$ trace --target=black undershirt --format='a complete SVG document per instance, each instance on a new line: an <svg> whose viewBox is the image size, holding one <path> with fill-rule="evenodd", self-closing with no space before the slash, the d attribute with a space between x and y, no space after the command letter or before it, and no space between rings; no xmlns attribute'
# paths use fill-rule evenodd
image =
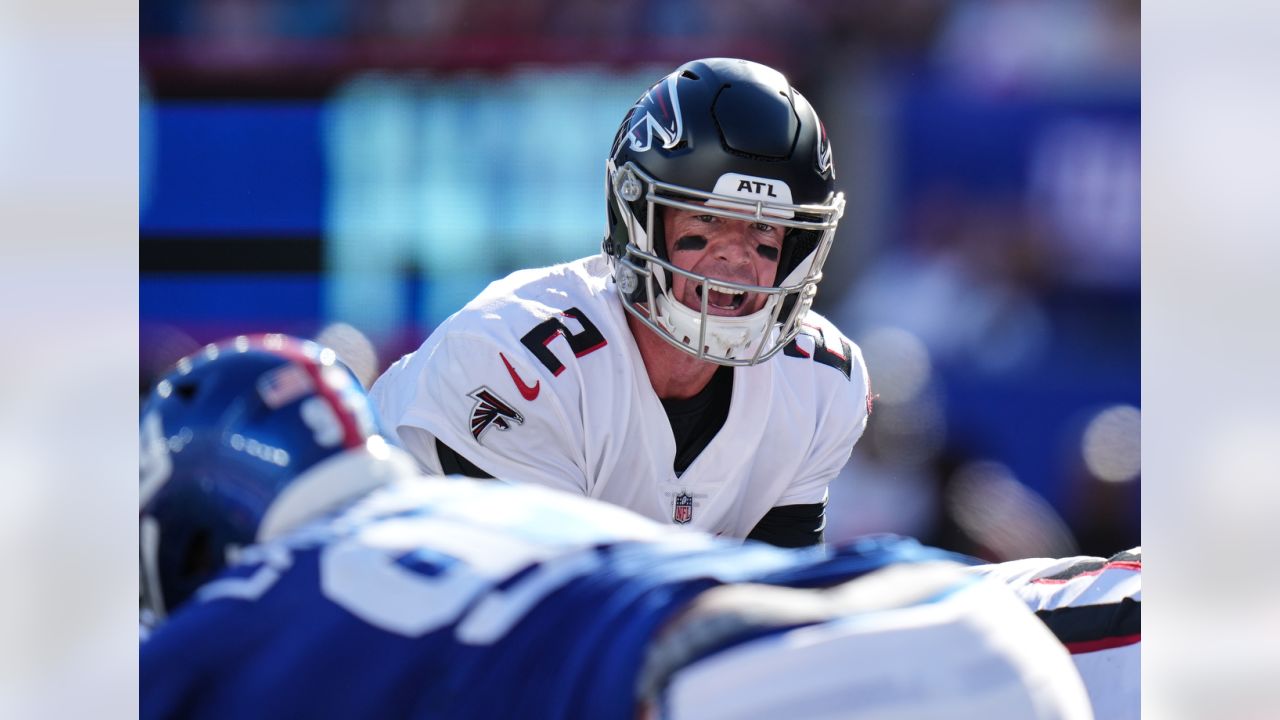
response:
<svg viewBox="0 0 1280 720"><path fill-rule="evenodd" d="M679 477L707 446L723 426L728 416L733 385L734 369L726 366L718 368L706 387L694 396L686 399L661 399L677 446L672 469ZM825 502L774 507L754 527L747 538L785 547L801 547L822 543L825 523ZM437 439L436 446L444 473L486 478L491 476Z"/></svg>
<svg viewBox="0 0 1280 720"><path fill-rule="evenodd" d="M722 366L718 368L706 386L694 396L686 399L662 399L661 401L669 421L676 444L676 450L673 466L675 474L679 477L705 448L723 426L728 415L733 385L733 367Z"/></svg>

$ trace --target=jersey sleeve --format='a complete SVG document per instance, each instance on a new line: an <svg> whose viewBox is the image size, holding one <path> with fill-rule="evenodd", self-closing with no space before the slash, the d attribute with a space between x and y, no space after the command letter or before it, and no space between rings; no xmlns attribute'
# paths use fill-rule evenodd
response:
<svg viewBox="0 0 1280 720"><path fill-rule="evenodd" d="M826 502L797 505L783 505L773 507L764 515L747 536L747 540L756 540L780 547L804 547L821 544L824 538Z"/></svg>
<svg viewBox="0 0 1280 720"><path fill-rule="evenodd" d="M527 361L523 349L504 348L498 340L473 334L445 332L438 342L429 342L404 364L388 371L371 390L385 428L395 433L404 447L429 471L441 472L436 439L491 476L505 480L534 483L579 494L587 494L581 436L582 422L572 420L546 374Z"/></svg>
<svg viewBox="0 0 1280 720"><path fill-rule="evenodd" d="M1141 547L1106 558L1083 556L1054 559L1037 558L976 566L972 571L988 576L998 578L1011 587L1041 618L1073 653L1086 652L1137 643L1140 639L1141 569Z"/></svg>
<svg viewBox="0 0 1280 720"><path fill-rule="evenodd" d="M996 579L1011 587L1068 650L1086 686L1096 717L1136 720L1141 716L1141 546L1108 558L1082 556L1059 559L1038 558L975 566L971 571Z"/></svg>
<svg viewBox="0 0 1280 720"><path fill-rule="evenodd" d="M834 385L834 391L821 400L813 438L799 473L775 506L825 503L828 485L848 461L854 446L865 430L870 412L869 389L869 377L860 349L840 335L840 340L847 344L849 374L847 378L837 370L825 367L814 368L815 373L822 372L825 378Z"/></svg>

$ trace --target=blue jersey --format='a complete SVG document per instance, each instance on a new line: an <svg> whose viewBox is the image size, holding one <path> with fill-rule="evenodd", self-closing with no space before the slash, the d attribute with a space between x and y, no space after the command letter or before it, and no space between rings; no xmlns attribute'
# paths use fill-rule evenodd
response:
<svg viewBox="0 0 1280 720"><path fill-rule="evenodd" d="M956 558L901 538L878 538L843 547L786 550L761 544L721 541L699 533L675 531L614 507L539 488L456 480L399 482L375 492L347 510L279 540L241 550L228 570L207 585L141 644L141 716L146 717L263 717L634 718L637 676L654 632L698 594L722 583L751 582L797 587L830 586L892 563Z"/></svg>

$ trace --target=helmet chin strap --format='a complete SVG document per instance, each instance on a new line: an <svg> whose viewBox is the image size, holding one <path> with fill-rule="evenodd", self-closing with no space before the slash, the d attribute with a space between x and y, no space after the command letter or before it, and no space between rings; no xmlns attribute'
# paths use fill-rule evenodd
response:
<svg viewBox="0 0 1280 720"><path fill-rule="evenodd" d="M754 313L738 317L729 317L710 315L705 316L670 297L670 291L666 290L655 297L655 320L664 329L671 334L677 343L683 338L683 344L690 348L695 348L705 321L706 331L703 352L708 355L737 359L751 357L755 349L767 332L773 308L778 301L776 296L769 297L762 309Z"/></svg>

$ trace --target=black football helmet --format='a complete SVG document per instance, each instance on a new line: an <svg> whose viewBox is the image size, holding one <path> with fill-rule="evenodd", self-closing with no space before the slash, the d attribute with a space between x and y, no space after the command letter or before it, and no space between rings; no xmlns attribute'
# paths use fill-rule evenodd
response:
<svg viewBox="0 0 1280 720"><path fill-rule="evenodd" d="M770 358L794 338L813 300L844 204L844 194L835 192L831 148L823 125L808 101L776 69L740 59L712 58L688 62L651 87L629 110L617 132L607 164L606 185L608 225L602 248L612 262L614 279L626 310L675 346L699 358L725 365L752 365ZM661 213L663 208L687 209L732 219L783 226L785 233L774 287L762 287L722 281L678 268L668 260ZM672 297L671 274L679 274L706 287L766 295L763 309L740 318L709 315L705 291L700 312Z"/></svg>

